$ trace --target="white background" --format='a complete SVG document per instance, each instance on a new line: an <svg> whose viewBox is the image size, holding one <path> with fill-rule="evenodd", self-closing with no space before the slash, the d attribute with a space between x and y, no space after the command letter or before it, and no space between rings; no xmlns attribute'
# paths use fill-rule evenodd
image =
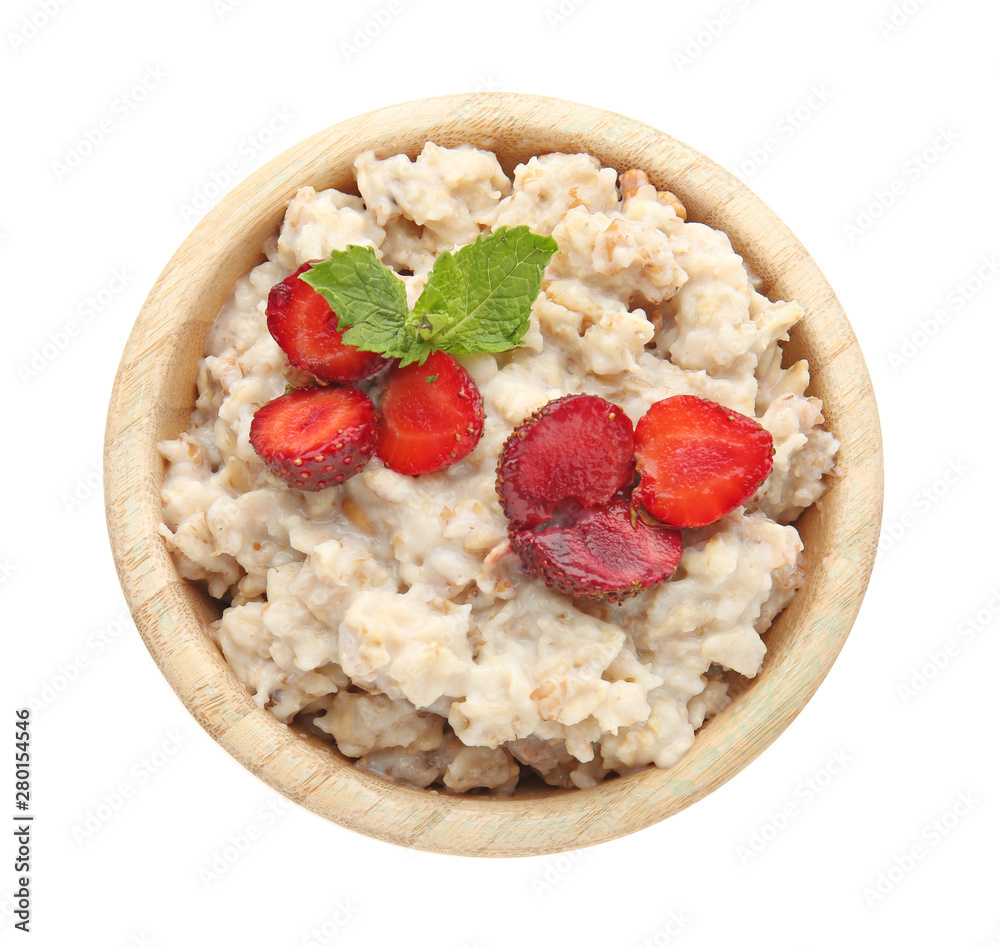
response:
<svg viewBox="0 0 1000 947"><path fill-rule="evenodd" d="M0 15L0 83L4 96L0 237L3 306L4 520L0 538L0 593L7 645L3 690L13 755L13 708L33 704L33 932L36 944L396 944L498 947L512 943L601 945L761 943L815 947L848 943L987 946L1000 940L996 848L1000 819L995 668L1000 660L996 520L998 290L996 4L971 0L842 0L692 0L672 3L401 0L354 3L182 0L157 6L114 0L11 0ZM227 756L193 721L158 672L126 615L107 544L100 476L104 417L117 362L145 294L200 214L187 210L227 165L238 168L225 190L304 136L374 107L423 96L486 89L548 94L619 111L667 131L742 175L804 242L838 293L860 339L878 392L885 444L886 499L881 550L860 616L836 666L804 712L761 758L707 799L650 830L570 856L482 860L423 854L372 841L290 805ZM0 866L0 941L18 942L10 912L15 880L9 839ZM11 784L0 809L14 811Z"/></svg>

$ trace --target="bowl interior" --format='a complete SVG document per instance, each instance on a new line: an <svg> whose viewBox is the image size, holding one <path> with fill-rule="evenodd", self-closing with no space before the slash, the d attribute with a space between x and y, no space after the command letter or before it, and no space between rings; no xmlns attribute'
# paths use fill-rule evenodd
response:
<svg viewBox="0 0 1000 947"><path fill-rule="evenodd" d="M314 135L274 159L223 199L196 228L170 261L146 300L122 357L110 405L105 446L105 489L110 539L123 590L150 654L196 719L239 761L284 795L337 823L379 838L427 850L474 855L543 854L601 842L653 824L694 802L730 778L767 747L803 707L830 668L854 621L871 571L881 516L882 478L879 425L870 380L853 332L831 288L796 238L745 186L707 158L658 130L619 115L566 101L520 95L487 93L422 100L370 112ZM579 792L527 785L512 798L443 795L396 785L356 769L334 749L299 728L284 726L256 706L203 632L204 624L220 614L219 604L179 576L159 533L162 466L155 444L186 429L194 401L194 379L208 328L238 278L263 259L261 245L278 230L287 204L301 184L355 191L351 161L369 147L381 157L404 151L414 158L427 140L446 146L469 143L495 151L507 173L534 154L587 151L615 169L642 168L656 186L674 191L688 208L689 218L723 230L764 281L771 298L798 299L807 316L793 331L785 359L809 358L812 375L811 393L823 399L827 426L841 442L836 475L823 499L796 523L806 546L807 582L767 634L768 653L762 673L750 683L733 674L731 704L703 728L687 758L670 770L650 769Z"/></svg>

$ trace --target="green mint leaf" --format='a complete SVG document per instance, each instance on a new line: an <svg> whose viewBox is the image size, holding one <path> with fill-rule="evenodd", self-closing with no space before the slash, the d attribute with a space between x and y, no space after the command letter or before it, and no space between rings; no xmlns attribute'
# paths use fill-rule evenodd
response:
<svg viewBox="0 0 1000 947"><path fill-rule="evenodd" d="M433 346L453 354L469 354L506 351L517 344L529 327L531 307L540 290L544 269L559 247L553 237L533 233L525 225L510 229L502 227L453 253L445 251L438 256L412 314L420 338Z"/></svg>
<svg viewBox="0 0 1000 947"><path fill-rule="evenodd" d="M511 229L504 227L454 252L444 251L437 257L423 291L411 313L407 307L405 283L379 261L372 247L351 246L331 253L329 259L316 263L299 277L324 297L337 315L344 341L361 349L400 359L400 364L422 363L437 348L457 355L504 351L516 346L529 327L531 307L540 290L544 269L559 247L552 237L532 233L525 225Z"/></svg>
<svg viewBox="0 0 1000 947"><path fill-rule="evenodd" d="M406 300L405 283L379 261L372 248L353 245L342 251L333 251L328 259L315 264L299 277L323 296L337 315L339 327L345 330L344 341L364 351L378 352L388 357L408 358L413 347L405 325L410 316Z"/></svg>
<svg viewBox="0 0 1000 947"><path fill-rule="evenodd" d="M424 314L419 314L415 311L408 316L406 323L407 329L414 338L424 341L428 341L435 337L440 331L451 324L451 317L446 313L432 311Z"/></svg>

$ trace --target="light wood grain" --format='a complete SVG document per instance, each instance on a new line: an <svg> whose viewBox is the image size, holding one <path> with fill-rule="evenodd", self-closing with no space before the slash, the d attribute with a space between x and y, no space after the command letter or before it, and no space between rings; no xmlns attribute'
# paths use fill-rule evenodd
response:
<svg viewBox="0 0 1000 947"><path fill-rule="evenodd" d="M159 668L198 722L234 757L276 790L327 819L368 835L416 848L467 855L500 856L558 852L615 838L665 819L714 790L756 758L796 717L829 670L855 620L871 572L881 516L882 464L879 423L869 376L855 336L831 288L797 239L745 186L707 158L658 130L616 114L573 103L524 95L483 93L410 102L372 112L318 133L274 159L220 202L176 252L147 298L122 357L109 408L105 449L106 506L110 539L120 580L140 633ZM726 231L735 247L764 278L772 298L796 298L808 315L794 331L789 351L810 361L814 393L823 399L828 426L841 441L837 475L823 501L799 520L809 567L805 586L767 634L768 654L762 673L746 686L738 685L736 699L700 732L692 752L673 770L652 769L580 792L530 787L507 799L445 795L398 786L356 769L327 744L278 722L255 705L202 631L205 622L218 615L218 604L180 577L158 531L162 467L155 444L184 430L193 405L195 372L209 325L237 279L262 259L262 243L278 228L288 201L301 184L354 190L351 161L367 147L383 157L400 151L415 156L428 139L446 146L469 142L495 151L509 174L517 163L545 151L589 152L616 169L643 168L657 186L677 193L693 218Z"/></svg>

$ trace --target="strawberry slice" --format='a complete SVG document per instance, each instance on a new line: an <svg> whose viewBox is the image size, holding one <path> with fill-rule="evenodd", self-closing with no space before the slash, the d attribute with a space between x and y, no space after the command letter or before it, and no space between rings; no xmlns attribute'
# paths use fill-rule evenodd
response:
<svg viewBox="0 0 1000 947"><path fill-rule="evenodd" d="M342 341L343 333L338 327L338 318L322 295L297 277L317 261L310 261L270 289L266 309L268 330L288 357L289 364L309 372L324 382L352 382L368 377L388 363L380 353L362 351Z"/></svg>
<svg viewBox="0 0 1000 947"><path fill-rule="evenodd" d="M636 463L640 479L634 495L651 514L661 521L677 527L700 527L714 522L746 502L756 491L769 474L772 466L773 443L771 435L753 419L710 401L683 394L656 402L636 425Z"/></svg>
<svg viewBox="0 0 1000 947"><path fill-rule="evenodd" d="M569 395L549 402L515 429L501 451L497 471L497 490L505 513L516 525L533 526L549 521L559 505L573 498L586 508L603 503L634 480L632 423L621 408L599 397L590 395Z"/></svg>
<svg viewBox="0 0 1000 947"><path fill-rule="evenodd" d="M391 469L402 474L415 475L437 471L462 459L477 445L482 433L485 414L482 396L473 379L457 361L445 352L437 350L421 366L415 363L394 369L387 378L379 407L375 439L375 454Z"/></svg>
<svg viewBox="0 0 1000 947"><path fill-rule="evenodd" d="M363 469L374 449L375 422L373 405L368 396L356 388L342 387L310 386L293 390L261 407L255 414L250 429L250 443L272 471L291 486L310 491L317 491L343 482Z"/></svg>
<svg viewBox="0 0 1000 947"><path fill-rule="evenodd" d="M623 496L618 495L605 505L581 509L568 517L567 523L555 523L537 532L514 524L508 528L512 549L518 553L525 571L542 580L550 587L575 598L607 601L617 603L661 582L673 574L681 557L682 545L680 530L660 523L650 524L635 512Z"/></svg>

